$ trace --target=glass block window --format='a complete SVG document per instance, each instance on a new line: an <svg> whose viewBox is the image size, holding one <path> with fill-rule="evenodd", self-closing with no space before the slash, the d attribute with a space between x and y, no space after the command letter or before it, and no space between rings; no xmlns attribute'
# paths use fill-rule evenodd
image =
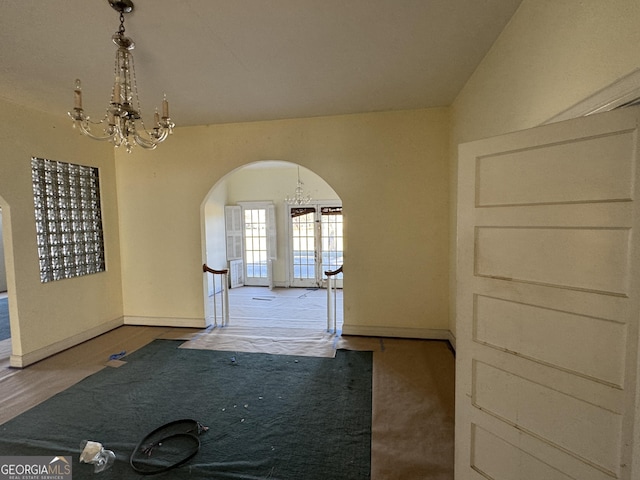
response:
<svg viewBox="0 0 640 480"><path fill-rule="evenodd" d="M32 178L34 198L37 242L41 283L105 271L104 250L98 168L85 166L39 158L32 158Z"/></svg>

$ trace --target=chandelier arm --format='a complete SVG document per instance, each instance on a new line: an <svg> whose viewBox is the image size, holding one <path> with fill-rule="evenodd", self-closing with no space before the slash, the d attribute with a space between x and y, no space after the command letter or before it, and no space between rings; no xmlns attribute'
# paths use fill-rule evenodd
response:
<svg viewBox="0 0 640 480"><path fill-rule="evenodd" d="M150 132L144 129L139 129L135 127L137 127L136 122L131 122L129 133L133 138L136 144L144 148L149 149L155 149L158 144L161 143L162 139L158 139L154 134L156 132Z"/></svg>
<svg viewBox="0 0 640 480"><path fill-rule="evenodd" d="M143 148L148 149L154 149L158 146L156 145L160 142L155 142L152 140L142 137L137 131L133 133L133 137L136 143L137 144Z"/></svg>
<svg viewBox="0 0 640 480"><path fill-rule="evenodd" d="M103 123L107 120L108 116L106 113L99 121L95 121L93 120L89 117L88 116L84 118L84 121L88 124L98 125L105 124Z"/></svg>
<svg viewBox="0 0 640 480"><path fill-rule="evenodd" d="M157 134L155 130L154 133L154 137L156 142L159 143L163 142L168 136L171 132L169 129L161 127L160 126L157 130Z"/></svg>
<svg viewBox="0 0 640 480"><path fill-rule="evenodd" d="M170 134L172 134L173 125L170 121L166 122L158 122L152 130L148 130L144 128L144 125L141 120L142 129L141 130L145 134L149 141L158 144L166 140ZM145 138L139 133L140 129L135 131L143 138Z"/></svg>
<svg viewBox="0 0 640 480"><path fill-rule="evenodd" d="M76 123L82 133L92 139L102 141L113 140L113 135L108 133L104 136L99 136L92 133L86 126L84 121L76 121Z"/></svg>

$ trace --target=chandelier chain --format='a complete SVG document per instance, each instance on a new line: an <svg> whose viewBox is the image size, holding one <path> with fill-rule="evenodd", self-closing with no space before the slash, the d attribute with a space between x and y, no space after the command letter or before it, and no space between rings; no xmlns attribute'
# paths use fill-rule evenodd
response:
<svg viewBox="0 0 640 480"><path fill-rule="evenodd" d="M136 74L135 69L133 56L130 56L131 70L130 75L131 73L134 87L132 90L135 95L136 104L136 108L140 118L140 122L144 131L146 129L142 115L142 111L138 93L137 84Z"/></svg>
<svg viewBox="0 0 640 480"><path fill-rule="evenodd" d="M120 34L124 34L125 32L125 28L124 24L125 20L124 13L122 12L120 12L120 25L118 31Z"/></svg>

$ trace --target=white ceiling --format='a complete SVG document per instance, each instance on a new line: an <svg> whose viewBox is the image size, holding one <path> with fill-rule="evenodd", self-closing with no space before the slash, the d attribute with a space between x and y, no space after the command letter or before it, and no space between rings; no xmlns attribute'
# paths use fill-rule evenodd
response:
<svg viewBox="0 0 640 480"><path fill-rule="evenodd" d="M178 126L249 121L430 107L450 105L517 8L520 0L135 0L135 11L126 17L126 34L136 42L134 57L143 115L149 119L165 91L171 104L171 116ZM114 45L110 38L119 26L118 14L106 0L2 0L0 16L0 98L64 116L72 108L74 79L82 79L85 112L99 118L107 104L113 79Z"/></svg>

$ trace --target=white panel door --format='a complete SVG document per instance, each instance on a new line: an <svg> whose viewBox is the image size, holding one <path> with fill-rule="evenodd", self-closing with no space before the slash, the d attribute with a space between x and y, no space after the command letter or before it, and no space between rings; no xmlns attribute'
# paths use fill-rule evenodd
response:
<svg viewBox="0 0 640 480"><path fill-rule="evenodd" d="M461 145L459 158L458 213L456 420L456 479L529 480L583 480L640 479L638 376L639 256L638 127L640 111L629 108Z"/></svg>

